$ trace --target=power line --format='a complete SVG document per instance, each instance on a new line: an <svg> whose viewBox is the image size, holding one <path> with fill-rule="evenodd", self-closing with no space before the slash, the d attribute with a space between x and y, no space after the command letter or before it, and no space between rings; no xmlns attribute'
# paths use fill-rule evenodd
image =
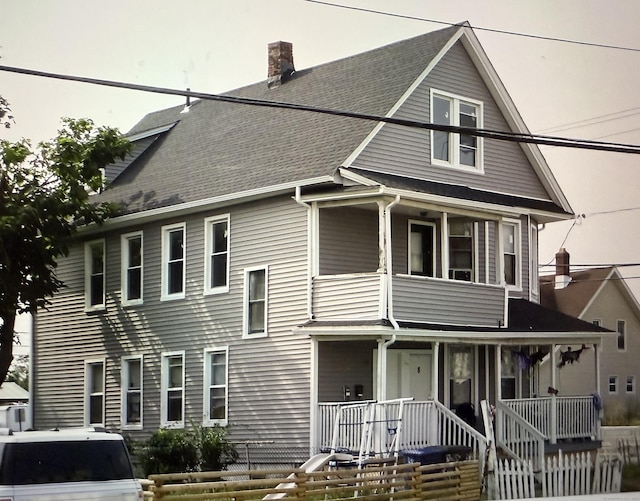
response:
<svg viewBox="0 0 640 501"><path fill-rule="evenodd" d="M489 28L484 27L472 26L473 30L490 32L509 35L536 39L594 47L621 50L635 52L640 52L640 48L635 48L606 44L602 44L554 37L550 37ZM400 18L452 26L459 24L437 20L393 13L359 7L343 5L319 0L305 0L306 2L350 10L365 12Z"/></svg>
<svg viewBox="0 0 640 501"><path fill-rule="evenodd" d="M271 101L199 92L188 90L166 88L85 77L61 74L0 65L0 70L15 73L69 81L161 94L182 96L229 103L310 112L328 115L380 122L428 130L433 130L514 142L582 149L633 154L640 154L640 145L606 142L522 133L437 124L405 119L332 109L286 102Z"/></svg>
<svg viewBox="0 0 640 501"><path fill-rule="evenodd" d="M590 118L574 122L564 124L549 128L544 129L537 131L540 133L545 133L556 132L578 128L586 127L599 124L622 119L640 114L640 107L638 107L629 109Z"/></svg>
<svg viewBox="0 0 640 501"><path fill-rule="evenodd" d="M638 263L609 263L587 264L577 264L571 263L571 268L604 268L615 267L619 268L630 267L640 267L640 262ZM555 264L546 264L537 266L540 268L555 267Z"/></svg>

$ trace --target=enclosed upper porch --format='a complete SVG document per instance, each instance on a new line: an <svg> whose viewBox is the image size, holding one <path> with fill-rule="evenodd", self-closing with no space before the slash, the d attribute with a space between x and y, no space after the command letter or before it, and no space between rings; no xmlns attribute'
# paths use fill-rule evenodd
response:
<svg viewBox="0 0 640 501"><path fill-rule="evenodd" d="M423 203L398 196L394 198L377 195L367 195L357 190L357 196L343 199L317 200L311 204L310 244L311 294L311 318L322 321L379 320L484 327L507 326L507 297L537 297L537 223L529 216L520 216L503 212Z"/></svg>

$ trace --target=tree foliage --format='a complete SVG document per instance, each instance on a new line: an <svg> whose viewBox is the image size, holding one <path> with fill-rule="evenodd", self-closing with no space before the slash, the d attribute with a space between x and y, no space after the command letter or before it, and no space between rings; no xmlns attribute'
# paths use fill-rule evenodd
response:
<svg viewBox="0 0 640 501"><path fill-rule="evenodd" d="M12 360L12 354L15 320L17 313L33 313L47 305L51 297L64 285L56 276L56 259L68 254L70 240L82 225L99 224L115 213L116 207L108 203L94 204L89 197L103 187L103 169L118 158L123 158L130 149L130 143L113 128L95 127L92 121L85 119L63 119L63 126L55 139L40 143L36 149L25 139L15 142L0 140L0 383L4 380ZM0 121L10 116L5 113Z"/></svg>

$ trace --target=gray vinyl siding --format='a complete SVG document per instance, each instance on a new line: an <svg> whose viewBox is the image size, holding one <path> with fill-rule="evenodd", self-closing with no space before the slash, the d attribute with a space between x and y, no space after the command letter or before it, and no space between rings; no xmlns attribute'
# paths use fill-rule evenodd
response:
<svg viewBox="0 0 640 501"><path fill-rule="evenodd" d="M345 341L343 342L318 342L318 402L337 402L344 401L344 386L349 387L352 393L351 400L357 400L354 391L354 385L363 385L363 400L373 399L373 352L377 345L376 341Z"/></svg>
<svg viewBox="0 0 640 501"><path fill-rule="evenodd" d="M369 210L352 207L325 208L319 211L319 269L320 275L329 275L345 273L368 272L376 271L378 267L378 218L377 205L375 210Z"/></svg>
<svg viewBox="0 0 640 501"><path fill-rule="evenodd" d="M293 335L292 328L307 320L307 210L286 197L150 225L107 235L106 267L107 312L84 313L84 260L82 243L72 246L69 257L59 263L59 277L68 285L54 299L50 311L38 315L36 341L38 368L35 378L35 422L38 427L83 425L84 359L106 357L107 428L120 428L120 356L144 354L144 426L147 431L160 426L160 356L164 352L185 350L186 376L186 422L201 422L203 409L203 352L205 348L229 346L229 430L233 437L304 442L308 440L309 410L310 347L308 337ZM230 213L230 291L223 294L203 295L204 265L204 217ZM186 222L186 299L160 301L161 225ZM268 338L242 339L244 268L262 265L269 266ZM142 229L144 241L144 305L123 307L120 302L120 234Z"/></svg>
<svg viewBox="0 0 640 501"><path fill-rule="evenodd" d="M392 173L405 176L463 185L490 191L548 200L550 198L518 143L484 139L484 174L430 165L430 131L389 124L385 124L352 164L357 167ZM483 102L483 128L505 131L509 128L502 114L463 47L457 42L398 110L393 117L426 122L430 122L430 88Z"/></svg>
<svg viewBox="0 0 640 501"><path fill-rule="evenodd" d="M504 290L500 287L453 280L437 280L420 277L395 277L393 283L394 316L397 321L423 322L452 325L467 325L493 327L504 324L505 298Z"/></svg>

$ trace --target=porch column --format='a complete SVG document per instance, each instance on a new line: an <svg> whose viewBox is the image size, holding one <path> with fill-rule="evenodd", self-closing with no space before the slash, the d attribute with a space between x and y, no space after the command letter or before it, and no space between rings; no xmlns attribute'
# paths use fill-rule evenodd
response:
<svg viewBox="0 0 640 501"><path fill-rule="evenodd" d="M549 440L551 444L557 444L557 398L555 392L551 392L550 417L550 435ZM555 351L557 347L556 345L551 345L550 354L551 382L551 386L553 389L557 389L557 379L556 381L557 371L555 358Z"/></svg>
<svg viewBox="0 0 640 501"><path fill-rule="evenodd" d="M387 342L383 339L378 339L377 373L377 379L376 383L377 393L377 401L386 401L386 390L387 368Z"/></svg>
<svg viewBox="0 0 640 501"><path fill-rule="evenodd" d="M438 385L439 377L439 363L440 341L434 343L433 351L432 368L432 384L431 395L433 400L439 401L439 383Z"/></svg>
<svg viewBox="0 0 640 501"><path fill-rule="evenodd" d="M595 342L593 346L594 352L595 373L596 377L596 392L601 396L601 379L600 356L600 344Z"/></svg>

